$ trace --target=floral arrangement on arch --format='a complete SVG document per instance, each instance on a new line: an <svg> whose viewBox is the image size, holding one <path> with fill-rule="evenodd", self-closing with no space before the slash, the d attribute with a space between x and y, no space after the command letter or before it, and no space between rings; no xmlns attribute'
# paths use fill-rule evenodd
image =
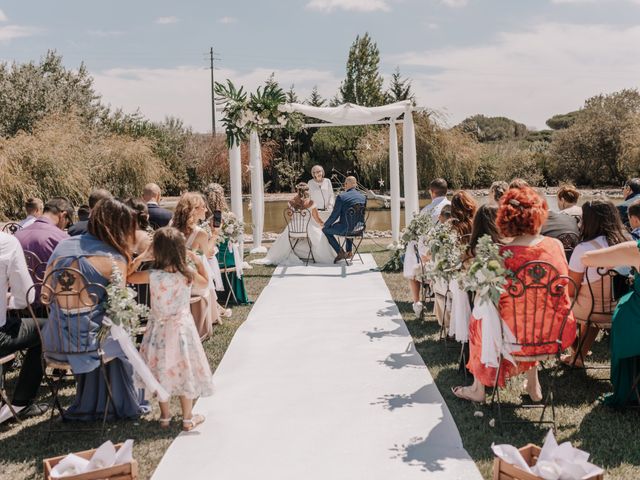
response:
<svg viewBox="0 0 640 480"><path fill-rule="evenodd" d="M466 291L476 292L476 301L478 304L482 301L489 301L497 305L501 295L505 292L505 286L512 272L505 267L505 259L509 258L513 255L509 250L501 254L499 245L493 242L489 235L485 235L479 239L476 249L476 255L466 275L460 277L459 282L461 287Z"/></svg>
<svg viewBox="0 0 640 480"><path fill-rule="evenodd" d="M98 339L101 344L108 337L111 325L119 325L133 338L140 323L141 319L148 318L150 310L147 306L136 301L137 294L134 289L125 285L123 273L112 258L112 270L109 283L105 289L107 294L104 302L105 308L105 315L110 321L103 321L98 334Z"/></svg>
<svg viewBox="0 0 640 480"><path fill-rule="evenodd" d="M227 239L230 244L238 243L242 238L244 234L244 222L239 221L235 214L229 210L222 213L221 233L217 239L218 243L222 243Z"/></svg>
<svg viewBox="0 0 640 480"><path fill-rule="evenodd" d="M216 82L214 88L217 105L221 105L223 114L222 122L226 131L228 146L238 145L247 139L250 132L255 129L260 134L266 132L267 136L271 136L270 126L277 126L291 132L296 132L302 129L303 121L302 115L295 113L290 114L280 111L279 107L286 102L286 96L283 90L274 82L269 82L263 87L258 87L255 93L247 93L243 87L238 88L228 79L226 84Z"/></svg>

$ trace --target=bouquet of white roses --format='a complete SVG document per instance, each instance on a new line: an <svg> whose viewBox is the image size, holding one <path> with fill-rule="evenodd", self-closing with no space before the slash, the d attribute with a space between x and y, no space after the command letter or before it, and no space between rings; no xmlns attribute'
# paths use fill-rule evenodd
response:
<svg viewBox="0 0 640 480"><path fill-rule="evenodd" d="M429 230L422 238L425 245L431 253L431 262L427 262L425 266L425 276L427 280L431 280L440 279L448 283L451 280L457 277L462 267L462 253L457 233L453 229L449 223L439 223Z"/></svg>
<svg viewBox="0 0 640 480"><path fill-rule="evenodd" d="M129 287L123 285L123 273L113 261L110 282L106 287L105 315L110 321L104 321L98 333L98 338L99 342L104 341L110 332L110 328L112 324L122 326L130 336L134 336L141 319L149 317L149 309L146 305L140 304L136 301L137 294L135 290Z"/></svg>
<svg viewBox="0 0 640 480"><path fill-rule="evenodd" d="M220 243L227 239L229 243L237 243L244 236L244 222L239 221L237 217L232 212L228 211L222 213L222 218L221 235L219 235L218 239Z"/></svg>
<svg viewBox="0 0 640 480"><path fill-rule="evenodd" d="M511 257L511 252L507 251L502 254L500 252L499 245L494 242L489 235L485 235L479 239L476 249L476 255L466 275L461 277L460 282L462 288L466 291L471 291L476 293L476 303L480 303L481 300L490 301L496 306L500 298L501 294L505 292L505 286L507 282L507 277L512 273L505 267L504 260Z"/></svg>

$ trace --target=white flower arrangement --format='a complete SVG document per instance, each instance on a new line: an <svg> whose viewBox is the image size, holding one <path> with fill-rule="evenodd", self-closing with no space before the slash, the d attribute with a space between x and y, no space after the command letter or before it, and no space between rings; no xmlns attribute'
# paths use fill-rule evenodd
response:
<svg viewBox="0 0 640 480"><path fill-rule="evenodd" d="M466 291L471 291L476 293L476 302L480 304L480 300L490 301L495 305L497 305L501 295L505 292L505 286L512 272L505 267L504 259L511 257L511 252L507 251L501 254L499 245L494 242L489 235L485 235L479 239L476 249L476 255L466 275L460 277L460 286Z"/></svg>
<svg viewBox="0 0 640 480"><path fill-rule="evenodd" d="M236 243L244 236L244 222L239 221L237 217L232 212L228 211L222 213L222 218L221 235L219 235L218 239L220 243L227 239L231 243Z"/></svg>
<svg viewBox="0 0 640 480"><path fill-rule="evenodd" d="M149 314L149 309L146 305L140 304L136 301L137 294L135 290L124 285L124 277L122 272L118 267L112 258L112 271L110 279L110 283L106 286L105 311L105 316L109 318L112 324L118 325L123 327L132 338L134 336L141 319L147 318ZM111 325L107 325L108 322L104 322L98 333L98 339L100 343L105 340L109 334Z"/></svg>
<svg viewBox="0 0 640 480"><path fill-rule="evenodd" d="M457 278L461 272L462 268L462 250L457 233L453 229L448 221L447 223L439 223L429 230L422 236L422 240L431 253L431 261L426 263L424 274L427 280L431 280L440 279L448 283L449 281Z"/></svg>

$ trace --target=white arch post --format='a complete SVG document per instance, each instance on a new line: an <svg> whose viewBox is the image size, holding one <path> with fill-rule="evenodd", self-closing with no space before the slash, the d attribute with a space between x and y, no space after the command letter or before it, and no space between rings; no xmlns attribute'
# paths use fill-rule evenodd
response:
<svg viewBox="0 0 640 480"><path fill-rule="evenodd" d="M250 149L251 187L251 193L252 197L251 204L252 206L251 211L253 238L253 247L251 250L251 254L262 253L267 253L266 247L262 246L262 237L264 225L264 187L261 148L259 138L257 133L254 129L250 135L249 149Z"/></svg>
<svg viewBox="0 0 640 480"><path fill-rule="evenodd" d="M393 244L389 248L395 248L399 245L400 227L400 212L401 208L400 201L400 176L397 133L395 118L392 118L389 125L389 154L390 176L391 215L392 237Z"/></svg>
<svg viewBox="0 0 640 480"><path fill-rule="evenodd" d="M234 143L232 147L229 150L230 177L231 197L231 210L235 215L239 221L243 222L242 192L241 165L241 151L238 144ZM241 237L240 242L240 258L243 258L244 241ZM240 268L237 265L236 268Z"/></svg>
<svg viewBox="0 0 640 480"><path fill-rule="evenodd" d="M404 187L405 209L405 225L409 225L414 215L419 212L418 192L416 146L415 137L415 132L411 105L409 104L406 108L404 115L403 132L403 147Z"/></svg>

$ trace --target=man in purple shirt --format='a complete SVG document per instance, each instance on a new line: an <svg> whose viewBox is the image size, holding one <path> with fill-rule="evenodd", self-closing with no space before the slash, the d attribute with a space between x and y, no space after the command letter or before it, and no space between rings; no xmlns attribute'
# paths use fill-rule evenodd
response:
<svg viewBox="0 0 640 480"><path fill-rule="evenodd" d="M72 205L67 199L60 197L55 197L46 202L44 209L44 213L31 225L17 232L15 236L20 243L24 251L29 251L35 254L41 262L46 264L55 248L59 242L70 237L64 230L71 223L74 213L74 209Z"/></svg>

